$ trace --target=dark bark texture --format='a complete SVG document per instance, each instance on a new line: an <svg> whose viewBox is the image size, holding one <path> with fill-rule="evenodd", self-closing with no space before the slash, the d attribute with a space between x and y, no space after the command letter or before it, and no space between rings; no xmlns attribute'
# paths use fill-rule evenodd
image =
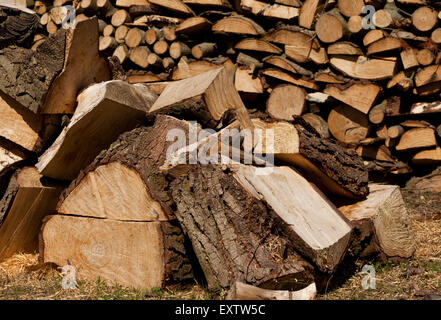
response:
<svg viewBox="0 0 441 320"><path fill-rule="evenodd" d="M177 206L176 215L185 233L189 236L194 250L207 280L209 289L223 288L228 289L234 282L239 281L268 289L295 290L305 287L313 281L312 271L313 267L295 252L288 225L282 221L278 215L262 201L256 198L247 191L235 180L233 173L219 165L192 165L186 175L178 178L171 183L172 196Z"/></svg>
<svg viewBox="0 0 441 320"><path fill-rule="evenodd" d="M0 48L2 48L13 44L21 46L26 46L31 43L32 36L37 28L39 23L39 19L37 15L23 12L19 10L0 6Z"/></svg>
<svg viewBox="0 0 441 320"><path fill-rule="evenodd" d="M50 37L38 47L35 52L29 49L15 46L10 46L0 50L0 73L3 77L0 77L0 90L33 112L38 113L43 103L50 86L52 82L61 71L64 64L66 37L65 29Z"/></svg>
<svg viewBox="0 0 441 320"><path fill-rule="evenodd" d="M368 185L368 172L363 164L363 159L354 152L351 152L327 139L322 138L313 128L300 117L295 117L294 124L299 134L300 140L300 153L324 173L344 189L350 192L358 198L364 198L369 194Z"/></svg>

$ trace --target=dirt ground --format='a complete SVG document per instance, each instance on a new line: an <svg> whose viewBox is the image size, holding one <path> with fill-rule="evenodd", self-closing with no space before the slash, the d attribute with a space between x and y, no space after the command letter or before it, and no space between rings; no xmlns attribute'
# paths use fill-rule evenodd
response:
<svg viewBox="0 0 441 320"><path fill-rule="evenodd" d="M441 299L441 193L417 192L411 189L403 188L402 192L412 220L416 236L417 250L413 258L405 263L395 264L388 262L382 264L376 261L359 260L354 263L355 268L334 275L336 281L324 292L318 294L317 299L331 300L400 299ZM218 299L225 295L214 296L197 284L191 284L184 287L176 286L163 289L155 288L148 292L110 285L103 281L77 281L77 289L71 290L64 290L61 285L62 277L60 270L54 266L38 264L38 254L18 254L0 264L0 299L146 299ZM363 265L373 265L376 272L376 289L365 290L362 286L362 280L364 276L361 272Z"/></svg>

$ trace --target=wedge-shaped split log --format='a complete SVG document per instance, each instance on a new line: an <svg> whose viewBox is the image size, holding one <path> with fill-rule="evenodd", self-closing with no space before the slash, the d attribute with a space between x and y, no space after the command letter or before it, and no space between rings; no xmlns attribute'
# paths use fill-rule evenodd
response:
<svg viewBox="0 0 441 320"><path fill-rule="evenodd" d="M189 120L198 120L204 125L211 127L216 127L223 124L221 122L229 115L238 120L245 127L251 127L248 113L235 87L228 71L223 67L197 75L194 77L170 83L165 89L150 109L150 114L168 114L183 117Z"/></svg>
<svg viewBox="0 0 441 320"><path fill-rule="evenodd" d="M381 254L383 258L398 259L407 259L411 257L416 249L416 245L414 235L410 218L408 214L400 191L400 187L395 185L389 185L369 184L370 193L366 200L352 204L340 206L339 209L351 222L354 226L355 230L353 236L351 247L358 248L352 253L367 256L373 254Z"/></svg>
<svg viewBox="0 0 441 320"><path fill-rule="evenodd" d="M132 85L122 81L116 80L94 85L88 88L78 96L78 107L68 126L64 128L62 132L51 147L41 156L36 166L40 173L46 176L62 180L73 180L77 176L81 169L85 168L95 157L102 150L108 147L122 132L132 129L146 119L146 115L157 96L146 87L141 84Z"/></svg>
<svg viewBox="0 0 441 320"><path fill-rule="evenodd" d="M34 167L26 167L17 171L11 179L0 200L0 261L20 252L31 253L38 250L38 236L42 223L42 219L48 214L55 212L55 208L60 194L63 189L62 185L45 180L37 171Z"/></svg>
<svg viewBox="0 0 441 320"><path fill-rule="evenodd" d="M308 264L300 258L294 249L310 259L322 271L332 272L341 260L346 251L352 229L345 218L326 198L321 192L295 171L288 167L260 168L235 163L228 165L190 165L187 172L171 183L172 194L177 207L176 215L181 225L190 238L194 250L206 277L209 287L230 288L236 280L267 289L282 290L298 290L311 283Z"/></svg>

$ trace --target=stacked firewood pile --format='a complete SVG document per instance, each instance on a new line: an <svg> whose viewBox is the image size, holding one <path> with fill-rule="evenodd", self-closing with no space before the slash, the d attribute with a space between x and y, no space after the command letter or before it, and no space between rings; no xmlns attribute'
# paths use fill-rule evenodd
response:
<svg viewBox="0 0 441 320"><path fill-rule="evenodd" d="M249 110L265 112L266 116L279 120L291 120L293 115L300 115L318 130L323 137L332 137L346 147L354 150L366 160L372 172L399 174L407 174L425 165L441 163L441 117L437 116L441 109L439 84L441 80L441 70L437 69L441 58L438 47L441 42L441 29L438 24L440 3L436 1L406 0L342 0L338 1L256 0L227 1L223 0L175 0L171 1L151 0L85 0L74 4L78 22L94 15L98 16L100 33L99 48L103 54L116 57L123 66L131 83L181 80L215 68L221 65L236 69L234 79L236 87ZM69 1L62 0L51 3L36 1L33 8L40 16L41 32L34 40L39 43L46 33L53 34L59 29L66 11L61 10Z"/></svg>
<svg viewBox="0 0 441 320"><path fill-rule="evenodd" d="M419 1L315 1L279 0L272 4L258 1L176 0L120 0L113 2L96 0L70 3L77 11L75 28L62 28L70 1L28 4L37 14L14 2L0 9L0 259L20 251L39 250L42 261L75 266L79 277L110 280L121 284L146 289L192 280L200 268L209 288L229 290L229 298L311 298L321 283L336 271L346 257L377 255L380 259L409 259L415 250L414 237L399 186L372 183L368 172L408 173L412 166L440 161L436 130L441 121L436 116L438 91L437 10ZM361 14L365 3L374 6L376 30L364 30Z"/></svg>

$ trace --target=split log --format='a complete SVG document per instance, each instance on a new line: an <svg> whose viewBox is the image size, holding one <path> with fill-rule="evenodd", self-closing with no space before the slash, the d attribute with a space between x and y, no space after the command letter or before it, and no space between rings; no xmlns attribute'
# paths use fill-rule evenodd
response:
<svg viewBox="0 0 441 320"><path fill-rule="evenodd" d="M237 91L243 95L250 97L256 96L264 93L263 85L260 76L253 76L251 69L247 67L240 67L236 69L235 78L234 84Z"/></svg>
<svg viewBox="0 0 441 320"><path fill-rule="evenodd" d="M192 48L191 52L193 56L197 59L201 59L203 57L209 57L215 55L217 52L217 44L215 43L211 43L205 42L196 45Z"/></svg>
<svg viewBox="0 0 441 320"><path fill-rule="evenodd" d="M190 54L191 53L191 49L185 44L181 42L177 41L171 44L169 50L170 55L173 59L177 59L181 57L182 56L186 56Z"/></svg>
<svg viewBox="0 0 441 320"><path fill-rule="evenodd" d="M29 158L29 155L20 149L9 142L0 140L0 184L1 190L5 190L11 176L15 170L19 168L26 159Z"/></svg>
<svg viewBox="0 0 441 320"><path fill-rule="evenodd" d="M367 49L367 55L379 54L382 53L386 52L399 50L405 45L403 40L395 38L390 37L386 37L384 38L379 40L371 44Z"/></svg>
<svg viewBox="0 0 441 320"><path fill-rule="evenodd" d="M273 118L279 120L285 120L289 121L293 120L293 115L301 115L305 111L306 103L306 91L299 87L292 85L281 85L274 88L271 93L267 101L266 108L267 113Z"/></svg>
<svg viewBox="0 0 441 320"><path fill-rule="evenodd" d="M379 253L387 259L392 259L401 260L410 258L415 251L416 245L412 225L401 194L399 186L389 185L369 184L370 193L366 200L353 204L339 207L339 209L351 222L354 227L352 243L355 248L354 254L359 254L362 256L367 256L374 253Z"/></svg>
<svg viewBox="0 0 441 320"><path fill-rule="evenodd" d="M43 142L39 135L42 128L42 119L38 116L9 97L4 94L0 90L0 118L2 119L2 123L0 127L0 137L4 138L32 152L40 152L43 146Z"/></svg>
<svg viewBox="0 0 441 320"><path fill-rule="evenodd" d="M131 52L129 57L131 61L137 65L142 68L146 68L148 65L148 55L151 54L151 53L147 46L139 46L129 51Z"/></svg>
<svg viewBox="0 0 441 320"><path fill-rule="evenodd" d="M129 51L126 45L119 45L115 50L113 54L113 56L117 57L121 65L122 64L123 64L129 56Z"/></svg>
<svg viewBox="0 0 441 320"><path fill-rule="evenodd" d="M383 38L387 35L383 30L379 29L375 29L370 31L364 36L363 40L363 44L366 48L367 47L371 44Z"/></svg>
<svg viewBox="0 0 441 320"><path fill-rule="evenodd" d="M286 82L307 88L310 89L317 90L321 89L319 87L313 80L306 77L299 76L297 75L293 75L286 73L279 69L274 68L271 68L260 71L262 75L277 79L278 80Z"/></svg>
<svg viewBox="0 0 441 320"><path fill-rule="evenodd" d="M191 266L186 254L183 234L174 217L171 207L173 203L169 190L169 180L158 171L167 156L166 151L175 143L166 137L175 130L189 131L189 123L171 117L158 115L152 127L140 127L124 133L106 150L81 172L62 195L57 208L60 214L49 219L43 228L42 237L44 246L40 253L45 262L50 261L62 265L68 257L74 266L81 263L86 270L83 275L93 279L104 276L108 279L123 284L140 288L162 287L167 284L189 280L193 277ZM108 265L110 272L102 273L102 263L109 259L117 261ZM97 249L101 255L97 256Z"/></svg>
<svg viewBox="0 0 441 320"><path fill-rule="evenodd" d="M435 135L434 129L430 128L415 128L407 131L402 135L398 144L396 147L396 151L406 151L416 149L416 148L433 147L437 145Z"/></svg>
<svg viewBox="0 0 441 320"><path fill-rule="evenodd" d="M368 175L363 167L362 160L354 154L348 152L344 148L333 143L329 140L324 139L302 119L296 117L295 123L280 122L268 123L258 119L253 119L252 121L255 128L263 130L262 137L267 137L266 132L268 131L272 133L274 138L274 142L273 146L268 142L262 138L254 148L253 152L257 154L264 154L268 155L273 154L275 159L296 167L312 182L318 186L323 192L341 197L358 198L364 198L368 192L367 187Z"/></svg>
<svg viewBox="0 0 441 320"><path fill-rule="evenodd" d="M404 132L404 128L402 126L398 125L394 125L394 126L389 127L387 133L388 137L392 138L393 139L400 137Z"/></svg>
<svg viewBox="0 0 441 320"><path fill-rule="evenodd" d="M419 64L417 57L417 50L412 48L411 48L409 49L408 49L401 51L400 55L403 66L405 70L418 66Z"/></svg>
<svg viewBox="0 0 441 320"><path fill-rule="evenodd" d="M339 87L338 85L328 85L324 91L325 93L346 104L364 113L364 114L368 114L371 108L374 104L378 97L381 91L381 87L374 84L369 84L357 83L355 84L348 84L348 85Z"/></svg>
<svg viewBox="0 0 441 320"><path fill-rule="evenodd" d="M425 7L421 7L414 11L412 15L412 23L415 28L419 31L422 32L426 32L431 30L434 28L438 21L438 17L437 12L432 9L432 8L424 6Z"/></svg>
<svg viewBox="0 0 441 320"><path fill-rule="evenodd" d="M192 17L185 20L176 27L175 32L179 34L191 34L200 33L210 29L211 25L211 23L206 19L202 17Z"/></svg>
<svg viewBox="0 0 441 320"><path fill-rule="evenodd" d="M247 284L236 281L228 293L226 300L313 300L316 295L316 286L314 282L303 289L296 291L270 290L260 288Z"/></svg>
<svg viewBox="0 0 441 320"><path fill-rule="evenodd" d="M357 143L366 138L368 135L370 128L368 119L366 115L359 111L347 106L342 105L332 110L329 115L328 120L329 129L332 135L338 140L345 143Z"/></svg>
<svg viewBox="0 0 441 320"><path fill-rule="evenodd" d="M267 53L274 54L278 55L282 53L282 50L276 46L271 44L271 43L261 40L257 39L249 38L241 41L237 43L234 47L235 49L242 50L248 50Z"/></svg>
<svg viewBox="0 0 441 320"><path fill-rule="evenodd" d="M93 85L81 93L78 97L78 107L68 126L64 128L61 134L54 143L40 158L36 166L40 173L46 176L62 180L71 180L75 178L80 170L90 163L99 152L106 147L122 132L130 129L143 121L156 96L145 87L141 85L131 85L122 81L116 80ZM71 158L74 151L75 157ZM77 148L80 144L83 148Z"/></svg>
<svg viewBox="0 0 441 320"><path fill-rule="evenodd" d="M298 17L299 15L299 9L294 7L286 6L278 4L269 4L265 2L256 0L240 0L240 6L243 11L252 13L255 15L262 16L266 18L278 20L284 20L288 21Z"/></svg>
<svg viewBox="0 0 441 320"><path fill-rule="evenodd" d="M234 69L234 65L230 59L223 59L219 61L211 61L203 60L189 61L184 57L179 60L178 64L174 68L172 74L171 80L180 80L196 76L205 72L217 69L223 66L230 72Z"/></svg>
<svg viewBox="0 0 441 320"><path fill-rule="evenodd" d="M350 42L341 41L332 44L328 46L327 50L327 54L330 55L354 55L358 56L363 55L363 51L356 45Z"/></svg>
<svg viewBox="0 0 441 320"><path fill-rule="evenodd" d="M361 157L374 160L392 162L392 163L396 161L392 156L390 150L384 145L377 146L373 145L361 145L356 148L356 150L357 154Z"/></svg>
<svg viewBox="0 0 441 320"><path fill-rule="evenodd" d="M265 30L259 25L252 20L248 18L241 16L230 16L232 17L227 17L220 20L215 24L213 25L212 30L215 33L240 34L243 35L260 35L265 33Z"/></svg>
<svg viewBox="0 0 441 320"><path fill-rule="evenodd" d="M307 113L302 115L303 120L305 120L310 126L314 128L321 137L326 139L330 138L330 134L328 125L326 121L323 118L316 114L312 113Z"/></svg>
<svg viewBox="0 0 441 320"><path fill-rule="evenodd" d="M76 28L67 30L66 56L64 62L63 70L54 80L50 88L44 103L43 109L42 113L51 114L67 113L72 114L75 110L75 103L78 92L93 83L109 80L111 78L109 68L106 60L99 56L98 40L99 36L98 29L98 23L96 18L92 18L87 20L77 23Z"/></svg>
<svg viewBox="0 0 441 320"><path fill-rule="evenodd" d="M32 167L27 167L17 171L11 179L0 200L0 260L3 260L17 253L32 253L38 250L38 236L41 226L42 220L46 215L54 212L58 198L64 186L49 181L45 181L41 175Z"/></svg>
<svg viewBox="0 0 441 320"><path fill-rule="evenodd" d="M437 165L441 163L441 149L440 147L436 147L435 149L424 150L419 152L412 157L412 163L416 165L426 166L427 165Z"/></svg>
<svg viewBox="0 0 441 320"><path fill-rule="evenodd" d="M153 105L149 112L151 114L165 114L187 116L195 116L205 125L211 127L215 127L222 124L227 112L233 114L241 123L245 127L251 127L248 113L236 90L227 70L223 67L203 73L194 77L174 82L169 84Z"/></svg>
<svg viewBox="0 0 441 320"><path fill-rule="evenodd" d="M98 50L101 52L114 52L114 51L118 46L118 44L113 37L109 36L104 36L99 38L99 45Z"/></svg>
<svg viewBox="0 0 441 320"><path fill-rule="evenodd" d="M396 58L392 57L391 58L375 59L369 59L365 57L359 57L358 59L350 56L338 56L330 58L330 64L335 68L344 74L353 78L357 79L376 80L380 80L390 78L394 75L396 66Z"/></svg>
<svg viewBox="0 0 441 320"><path fill-rule="evenodd" d="M193 16L195 15L193 11L183 2L180 0L149 0L149 3L177 13L185 15L189 15Z"/></svg>
<svg viewBox="0 0 441 320"><path fill-rule="evenodd" d="M349 240L351 229L346 221L327 199L294 170L288 167L273 167L269 172L261 168L237 164L232 164L224 169L219 165L190 165L187 172L174 180L171 184L172 195L177 207L176 215L185 233L189 236L210 288L229 288L237 281L245 282L265 289L294 290L301 284L301 288L310 283L308 265L295 253L294 248L312 260L323 271L333 271L342 258ZM263 170L268 174L260 175L259 170ZM226 237L231 240L225 242Z"/></svg>
<svg viewBox="0 0 441 320"><path fill-rule="evenodd" d="M299 44L295 46L287 45L285 47L285 55L296 62L301 63L311 61L317 64L325 64L329 62L326 52L325 48L322 47L318 49L314 49L309 45L303 45L299 43Z"/></svg>
<svg viewBox="0 0 441 320"><path fill-rule="evenodd" d="M312 26L317 12L319 3L321 1L317 0L306 0L304 4L302 6L300 11L299 20L299 26L309 29L311 29Z"/></svg>
<svg viewBox="0 0 441 320"><path fill-rule="evenodd" d="M265 63L267 63L280 68L284 70L288 71L294 74L300 74L306 76L312 76L312 72L291 61L287 59L282 56L270 56L261 60ZM238 63L239 61L239 56L237 59Z"/></svg>
<svg viewBox="0 0 441 320"><path fill-rule="evenodd" d="M377 125L382 123L385 117L386 106L388 102L388 99L385 99L379 104L375 106L370 110L368 115L369 117L369 121L374 124L378 124Z"/></svg>

